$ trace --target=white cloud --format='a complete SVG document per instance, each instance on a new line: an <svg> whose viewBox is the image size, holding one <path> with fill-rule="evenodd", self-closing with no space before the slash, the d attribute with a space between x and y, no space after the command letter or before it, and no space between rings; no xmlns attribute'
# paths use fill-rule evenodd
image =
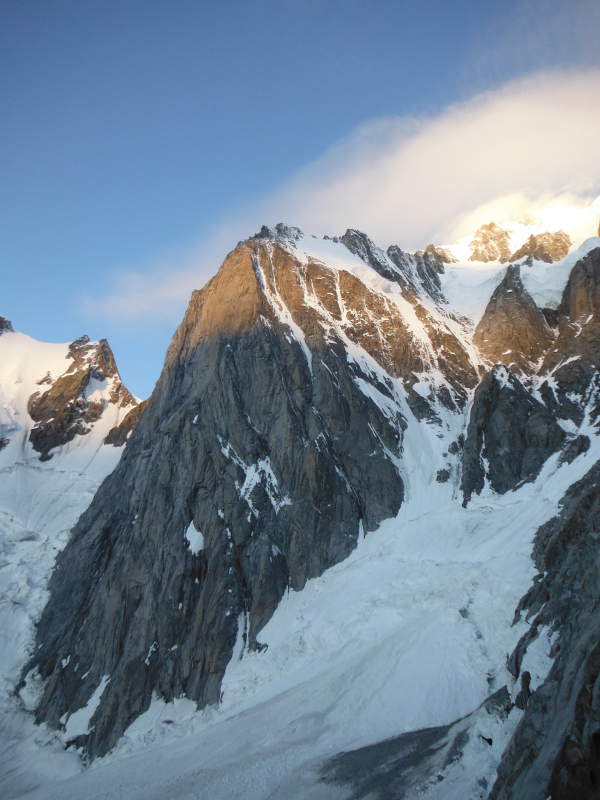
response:
<svg viewBox="0 0 600 800"><path fill-rule="evenodd" d="M383 119L367 123L276 192L258 201L235 219L226 220L220 230L184 258L173 259L137 274L120 275L111 295L93 304L95 310L114 315L181 314L191 290L202 285L239 240L252 234L264 222L270 225L282 220L317 235L343 233L348 226L362 229L383 247L393 243L412 251L433 241L449 243L493 218L566 202L575 206L589 203L600 191L600 69L579 72L552 71L534 75L451 106L436 117L420 119Z"/></svg>

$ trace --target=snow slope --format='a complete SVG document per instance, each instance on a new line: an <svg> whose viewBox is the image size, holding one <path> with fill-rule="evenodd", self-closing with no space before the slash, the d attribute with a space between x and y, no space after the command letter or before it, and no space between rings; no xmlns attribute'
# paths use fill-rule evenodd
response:
<svg viewBox="0 0 600 800"><path fill-rule="evenodd" d="M259 637L269 647L261 653L243 652L242 620L237 648L225 676L222 705L199 713L185 698L170 705L156 699L147 713L135 721L112 754L95 762L87 772L54 785L49 777L29 798L102 798L112 796L117 785L120 798L311 798L349 797L349 788L320 782L325 758L413 730L447 724L474 711L489 694L504 685L517 694L505 660L526 628L525 621L511 627L514 609L535 575L530 556L534 531L556 513L558 501L568 486L581 477L600 456L600 440L591 429L592 447L570 465L558 465L558 455L549 459L537 481L501 497L487 491L463 509L456 496L456 485L435 483L431 467L448 447L450 431L441 437L439 427L411 421L405 452L416 456L407 467L409 498L396 519L384 522L378 531L362 538L356 551L346 560L309 583L302 592L289 592ZM439 770L432 784L425 772L426 798L481 797L484 784L489 786L506 740L522 713L514 708L505 724L480 710L469 724L475 729L462 759ZM541 640L529 663L535 685L542 679L551 662ZM5 782L7 796L20 796L15 783Z"/></svg>
<svg viewBox="0 0 600 800"><path fill-rule="evenodd" d="M39 763L44 770L55 770L53 753L62 753L62 747L53 734L33 729L29 716L22 713L18 699L11 695L33 643L33 627L46 601L46 585L57 553L66 543L70 529L89 504L102 480L116 465L123 449L102 444L109 430L119 422L128 410L109 402L112 382L91 380L87 397L105 400L105 410L90 432L55 450L51 460L42 462L28 440L33 423L27 411L27 402L30 396L41 388L38 381L48 376L52 381L64 373L71 363L67 358L69 345L41 343L19 332L7 332L0 336L0 438L9 441L0 451L0 734L3 744L0 762L12 759L35 740L54 743L44 749ZM77 759L63 757L56 768L60 772L81 769ZM36 768L35 763L30 770L33 777Z"/></svg>

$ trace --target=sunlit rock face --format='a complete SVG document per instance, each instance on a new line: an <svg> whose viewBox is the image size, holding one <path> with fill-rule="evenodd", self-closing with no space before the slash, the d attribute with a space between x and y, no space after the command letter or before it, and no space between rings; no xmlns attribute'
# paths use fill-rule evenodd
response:
<svg viewBox="0 0 600 800"><path fill-rule="evenodd" d="M35 424L29 436L33 446L40 454L41 461L52 458L52 450L71 441L77 436L89 433L93 424L99 420L108 404L121 408L136 407L138 403L121 382L112 352L106 340L91 343L85 335L68 346L67 359L70 363L64 373L53 379L49 372L37 381L39 390L30 396L27 406L28 413Z"/></svg>
<svg viewBox="0 0 600 800"><path fill-rule="evenodd" d="M471 251L471 255L469 260L483 262L498 261L504 263L510 260L511 252L511 236L510 231L504 229L493 222L482 226L478 229L469 245Z"/></svg>
<svg viewBox="0 0 600 800"><path fill-rule="evenodd" d="M524 245L513 253L510 259L512 261L517 261L523 258L528 257L548 263L552 263L563 259L567 254L572 243L570 237L563 231L557 231L559 232L549 233L532 234Z"/></svg>
<svg viewBox="0 0 600 800"><path fill-rule="evenodd" d="M464 344L451 329L458 325L445 311L423 305L441 292L435 280L442 263L393 251L392 257L377 251L364 234L348 233L350 248L363 248L354 274L295 251L297 232L282 228L243 242L227 258L217 276L194 296L169 349L161 377L116 469L79 522L50 582L51 598L38 628L39 647L31 663L48 681L37 715L55 725L84 704L105 675L111 675L94 718L93 730L81 740L93 756L109 750L131 720L148 706L154 690L169 698L183 694L203 705L218 702L221 681L242 623L248 648L260 648L260 633L287 588L301 589L306 581L346 558L356 545L361 530L368 532L397 512L403 500L402 453L406 415L438 425L440 412L460 414L478 377ZM185 535L190 525L202 534L203 550L192 553ZM387 274L398 279L395 296L388 292Z"/></svg>
<svg viewBox="0 0 600 800"><path fill-rule="evenodd" d="M523 285L519 265L510 265L507 269L504 278L494 291L483 316L475 329L473 341L486 361L491 365L498 363L506 363L513 371L531 374L537 370L539 360L543 357L554 340L554 333L547 323L545 317Z"/></svg>

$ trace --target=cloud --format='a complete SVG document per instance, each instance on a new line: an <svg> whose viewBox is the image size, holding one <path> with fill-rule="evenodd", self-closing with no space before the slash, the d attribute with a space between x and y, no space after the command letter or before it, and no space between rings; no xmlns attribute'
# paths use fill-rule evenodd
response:
<svg viewBox="0 0 600 800"><path fill-rule="evenodd" d="M278 203L292 220L314 232L338 232L348 226L362 228L383 245L395 243L410 249L424 246L432 239L448 241L456 233L464 216L507 195L518 195L522 202L538 203L566 193L581 199L591 199L600 192L600 149L597 144L600 121L600 69L583 73L544 73L512 83L496 91L483 93L467 102L451 106L436 117L406 124L402 121L375 122L379 143L370 145L368 125L358 132L355 141L341 146L349 154L345 161L335 151L285 189ZM382 126L387 128L387 141L382 142Z"/></svg>
<svg viewBox="0 0 600 800"><path fill-rule="evenodd" d="M192 289L201 286L239 240L253 234L263 223L287 222L317 235L343 233L348 226L364 230L384 248L393 242L408 250L420 249L432 241L450 243L493 217L556 204L585 205L600 193L600 150L597 139L600 128L600 68L583 71L549 71L512 82L496 90L484 92L465 102L452 105L436 116L422 119L390 118L368 122L269 196L261 198L233 219L224 220L222 226L189 253L161 261L136 273L120 274L110 295L98 301L88 301L87 309L113 316L181 315Z"/></svg>

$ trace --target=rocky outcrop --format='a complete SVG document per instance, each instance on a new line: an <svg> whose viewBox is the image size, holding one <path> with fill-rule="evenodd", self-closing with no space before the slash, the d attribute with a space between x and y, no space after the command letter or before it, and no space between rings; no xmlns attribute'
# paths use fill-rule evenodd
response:
<svg viewBox="0 0 600 800"><path fill-rule="evenodd" d="M523 657L528 645L544 630L554 630L558 637L553 647L554 663L546 680L530 697L522 719L498 769L498 778L489 800L546 800L586 800L597 796L600 779L600 567L598 559L598 543L600 539L600 463L597 463L582 480L572 486L561 501L561 513L537 532L533 556L539 576L519 606L517 618L526 612L532 620L531 628L512 654L509 665L515 676L519 676Z"/></svg>
<svg viewBox="0 0 600 800"><path fill-rule="evenodd" d="M92 424L100 418L105 408L105 400L101 397L94 398L94 391L110 383L110 402L121 407L134 406L138 403L121 382L112 352L106 340L90 344L89 338L84 336L69 345L67 357L71 362L65 372L54 380L48 375L39 380L40 391L36 392L29 398L27 410L35 424L30 433L30 440L35 450L40 453L40 460L45 461L52 457L51 450L72 441L77 435L84 435L90 432Z"/></svg>
<svg viewBox="0 0 600 800"><path fill-rule="evenodd" d="M547 323L545 317L523 285L519 265L509 265L502 281L494 291L482 318L476 328L473 339L482 356L489 364L506 363L513 372L532 374L554 340L554 333Z"/></svg>
<svg viewBox="0 0 600 800"><path fill-rule="evenodd" d="M426 247L424 252L430 254L435 260L446 264L455 263L458 261L447 248L437 247L432 244L430 244Z"/></svg>
<svg viewBox="0 0 600 800"><path fill-rule="evenodd" d="M513 261L517 261L526 257L530 257L534 260L539 260L549 263L553 263L562 259L567 256L571 243L570 238L563 230L551 233L547 232L530 236L528 240L523 246L513 253L509 260Z"/></svg>
<svg viewBox="0 0 600 800"><path fill-rule="evenodd" d="M0 316L0 335L6 332L13 332L13 327L10 321L2 316Z"/></svg>
<svg viewBox="0 0 600 800"><path fill-rule="evenodd" d="M481 226L475 234L469 246L471 252L470 261L477 261L481 262L498 261L502 263L509 261L511 256L511 241L510 232L503 229L494 222L490 222L489 224Z"/></svg>
<svg viewBox="0 0 600 800"><path fill-rule="evenodd" d="M461 487L464 499L463 505L467 505L474 493L480 494L487 480L493 490L501 494L513 489L522 482L534 480L549 456L561 449L567 436L544 405L529 394L514 374L502 365L498 365L485 375L475 392L462 459L462 480Z"/></svg>
<svg viewBox="0 0 600 800"><path fill-rule="evenodd" d="M596 248L578 262L573 268L563 294L558 313L558 334L552 348L547 352L540 374L548 376L540 388L540 393L549 409L562 418L573 420L577 424L581 424L590 402L594 403L598 387L598 370L600 366L600 248Z"/></svg>
<svg viewBox="0 0 600 800"><path fill-rule="evenodd" d="M339 240L346 246L349 251L356 255L384 278L398 283L406 293L407 298L416 305L424 292L438 302L444 302L439 275L444 273L444 262L429 251L419 251L413 255L405 252L397 246L393 245L385 252L379 248L363 233L349 228Z"/></svg>
<svg viewBox="0 0 600 800"><path fill-rule="evenodd" d="M387 253L388 258L398 269L403 277L408 294L416 305L424 293L432 298L436 303L441 304L446 302L442 292L440 277L444 272L444 262L428 251L418 251L413 255L405 252L394 245L388 248Z"/></svg>
<svg viewBox="0 0 600 800"><path fill-rule="evenodd" d="M126 442L135 426L138 422L142 414L148 403L147 399L134 406L125 416L121 422L110 430L104 440L104 444L120 447Z"/></svg>

